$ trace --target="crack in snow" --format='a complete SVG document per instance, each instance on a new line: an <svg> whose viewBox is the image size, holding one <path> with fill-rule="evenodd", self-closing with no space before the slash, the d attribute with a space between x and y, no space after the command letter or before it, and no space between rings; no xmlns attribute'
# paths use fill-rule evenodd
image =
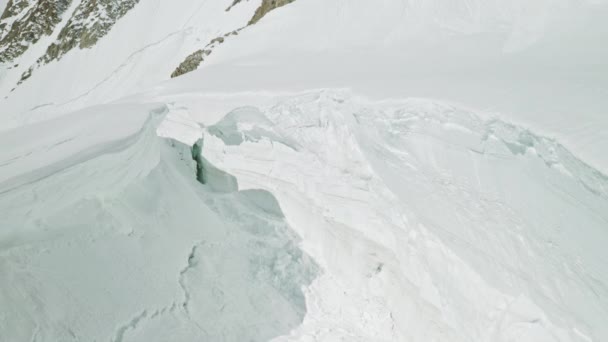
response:
<svg viewBox="0 0 608 342"><path fill-rule="evenodd" d="M187 272L198 264L195 259L197 249L202 245L199 243L193 246L188 256L187 266L180 271L178 282L182 290L184 295L184 299L181 306L185 315L187 319L197 327L203 334L208 335L208 332L195 320L191 316L189 308L191 297L190 291L188 289L185 283L185 277ZM175 308L175 304L169 309L173 312Z"/></svg>
<svg viewBox="0 0 608 342"><path fill-rule="evenodd" d="M134 330L143 319L147 317L147 310L144 310L133 318L126 324L118 328L115 334L115 337L111 340L114 342L122 342L124 338L125 333L129 330Z"/></svg>
<svg viewBox="0 0 608 342"><path fill-rule="evenodd" d="M184 295L184 300L182 306L187 316L190 317L190 313L188 308L191 296L186 286L184 279L185 276L188 271L198 263L194 260L197 248L200 246L198 244L193 246L191 251L188 256L188 263L186 267L180 271L179 279L178 281L183 291Z"/></svg>

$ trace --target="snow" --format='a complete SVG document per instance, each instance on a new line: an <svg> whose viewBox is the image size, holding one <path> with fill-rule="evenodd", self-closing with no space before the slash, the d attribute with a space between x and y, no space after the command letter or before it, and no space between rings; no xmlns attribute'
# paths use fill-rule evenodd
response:
<svg viewBox="0 0 608 342"><path fill-rule="evenodd" d="M48 46L57 39L63 26L67 24L71 14L78 7L79 1L73 1L68 8L62 15L61 22L57 24L50 35L42 35L36 43L29 46L27 50L17 60L12 62L12 66L6 67L0 65L0 73L2 73L0 79L0 95L3 95L2 102L8 99L8 95L20 80L22 75L45 53ZM11 118L13 112L10 105L2 103L3 114L0 120L4 121ZM0 126L4 129L15 126L8 123ZM25 104L30 105L30 101L22 100L21 105ZM32 1L30 7L34 6L36 2ZM38 91L38 93L46 93L43 91ZM27 9L23 11L27 14Z"/></svg>
<svg viewBox="0 0 608 342"><path fill-rule="evenodd" d="M282 340L382 340L581 341L580 332L596 341L606 335L605 289L592 284L606 282L606 258L603 248L607 218L607 178L599 175L552 141L499 121L482 121L473 113L429 100L409 100L399 103L370 103L339 93L326 91L290 98L275 105L263 114L243 115L244 108L226 118L231 122L238 116L238 127L223 121L207 128L202 154L212 163L237 177L241 189L265 189L276 195L292 227L303 237L303 247L326 271L308 291L309 312L303 325Z"/></svg>
<svg viewBox="0 0 608 342"><path fill-rule="evenodd" d="M462 0L387 1L343 0L300 0L276 10L216 48L197 71L169 81L169 75L185 57L214 38L246 24L260 1L245 1L226 12L232 1L142 1L91 49L70 51L63 59L35 70L32 77L10 93L17 71L4 68L0 76L0 155L0 272L7 277L0 284L0 340L225 341L600 341L608 340L608 230L608 101L607 1L527 0L500 1ZM45 42L32 46L19 62L26 69L43 49Z"/></svg>
<svg viewBox="0 0 608 342"><path fill-rule="evenodd" d="M490 2L484 1L442 1L412 2L413 10L408 11L407 2L396 0L377 3L362 1L331 1L310 0L295 3L280 12L271 13L266 20L242 33L237 44L229 44L212 55L201 71L210 82L196 86L215 91L280 91L343 87L375 99L413 97L437 98L480 109L559 140L577 155L606 173L608 165L604 148L608 145L606 109L608 105L606 93L608 46L600 43L608 39L608 28L605 24L608 8L605 2L592 5L583 2L539 1ZM472 16L452 9L479 7L480 14ZM192 75L195 84L198 78Z"/></svg>
<svg viewBox="0 0 608 342"><path fill-rule="evenodd" d="M93 49L74 49L62 58L34 71L32 77L12 91L24 71L34 64L58 34L80 1L74 1L63 17L64 21L50 37L43 38L20 59L18 68L7 70L0 80L0 105L3 109L0 118L0 128L12 128L24 124L47 119L89 106L109 102L150 87L156 83L166 79L185 57L211 40L246 24L255 8L257 1L248 1L228 12L224 11L229 1L205 1L180 0L176 1L142 1L117 22L109 33L100 39ZM155 25L142 25L141 22L153 22ZM111 51L111 58L102 51Z"/></svg>
<svg viewBox="0 0 608 342"><path fill-rule="evenodd" d="M156 137L156 127L167 110L162 106L101 106L3 134L3 144L19 137L44 136L35 145L21 147L19 155L2 155L3 181L0 189L1 267L4 279L0 284L0 339L4 341L19 340L108 340L113 341L165 339L168 335L177 340L265 340L288 332L301 322L304 311L304 297L299 287L309 284L317 270L315 264L299 250L272 195L262 191L239 191L232 189L219 193L210 185L204 186L196 181L196 169L188 146Z"/></svg>
<svg viewBox="0 0 608 342"><path fill-rule="evenodd" d="M5 18L2 23L6 23L4 30L0 34L0 39L4 39L5 36L9 33L9 29L15 21L22 19L26 15L27 15L30 10L34 7L35 3L34 1L28 1L25 7L15 15L11 17ZM6 7L6 2L0 0L0 11L3 15ZM1 47L2 51L4 51L6 47Z"/></svg>

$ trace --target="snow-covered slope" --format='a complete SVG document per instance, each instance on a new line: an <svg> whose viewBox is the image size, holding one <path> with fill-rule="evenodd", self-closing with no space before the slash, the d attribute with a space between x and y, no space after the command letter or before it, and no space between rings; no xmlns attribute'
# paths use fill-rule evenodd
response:
<svg viewBox="0 0 608 342"><path fill-rule="evenodd" d="M103 10L116 3L73 0L50 34L44 34L13 61L0 67L0 275L0 341L168 341L534 341L608 341L608 210L608 48L607 1L565 0L396 0L198 1L140 0L117 12ZM52 58L45 60L51 46L63 46Z"/></svg>
<svg viewBox="0 0 608 342"><path fill-rule="evenodd" d="M202 47L211 40L245 25L258 5L256 1L248 1L226 12L229 1L212 1L202 2L189 0L169 1L140 1L120 17L113 19L111 28L100 37L93 46L72 37L70 27L85 31L87 20L103 23L98 26L104 27L106 14L103 8L92 12L84 12L80 3L89 4L86 0L79 1L75 0L51 35L45 36L27 50L23 56L5 66L0 81L0 105L3 109L1 120L4 128L17 126L25 122L37 121L88 106L108 102L148 87L160 81L168 79L180 62L197 47Z"/></svg>
<svg viewBox="0 0 608 342"><path fill-rule="evenodd" d="M215 80L201 85L193 78L194 86L203 86L208 91L263 90L281 91L325 87L346 87L366 96L375 98L430 97L465 104L533 129L558 139L577 154L596 167L608 172L608 159L604 149L608 144L608 98L606 91L608 80L608 50L607 3L551 0L543 1L407 1L395 0L379 2L340 0L333 1L309 0L294 3L243 33L234 44L228 44L213 54L203 66L206 80Z"/></svg>

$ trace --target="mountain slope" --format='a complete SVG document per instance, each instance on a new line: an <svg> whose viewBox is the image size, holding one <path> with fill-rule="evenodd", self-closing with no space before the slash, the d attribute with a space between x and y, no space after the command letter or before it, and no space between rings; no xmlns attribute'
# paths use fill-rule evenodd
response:
<svg viewBox="0 0 608 342"><path fill-rule="evenodd" d="M272 91L301 90L324 87L350 88L359 93L376 99L410 97L438 98L476 108L558 139L579 156L599 169L608 170L604 149L608 144L606 109L608 105L606 94L608 79L605 62L608 58L608 48L602 42L608 40L608 29L605 24L608 13L607 4L578 1L524 1L502 2L474 1L424 1L420 2L388 1L380 5L362 1L333 1L329 3L313 0L303 3L296 2L284 8L281 15L272 15L259 24L240 34L237 42L225 45L208 58L203 66L206 79L216 80L199 86L212 91L246 91L260 89Z"/></svg>
<svg viewBox="0 0 608 342"><path fill-rule="evenodd" d="M605 1L535 0L495 1L467 0L381 1L350 0L246 1L141 0L121 3L73 0L49 35L45 33L11 62L0 65L0 215L0 271L8 280L0 284L0 340L243 341L601 341L608 339L608 257L603 248L608 241L607 74L608 5Z"/></svg>
<svg viewBox="0 0 608 342"><path fill-rule="evenodd" d="M2 50L0 54L0 62L10 62L21 56L28 48L29 45L37 43L42 36L49 36L57 25L61 22L61 18L68 9L70 4L70 0L56 1L37 1L18 0L9 2L6 9L1 17L2 33L0 43Z"/></svg>

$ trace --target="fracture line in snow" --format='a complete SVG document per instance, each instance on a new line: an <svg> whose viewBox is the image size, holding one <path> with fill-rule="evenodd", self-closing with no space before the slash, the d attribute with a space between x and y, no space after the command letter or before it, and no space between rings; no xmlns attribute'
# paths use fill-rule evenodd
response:
<svg viewBox="0 0 608 342"><path fill-rule="evenodd" d="M184 278L189 269L190 269L196 265L194 260L196 252L198 245L194 245L191 251L188 256L187 266L180 271L179 279L178 281L184 293L184 300L182 306L189 317L189 311L188 307L190 299L190 294L184 282Z"/></svg>
<svg viewBox="0 0 608 342"><path fill-rule="evenodd" d="M200 244L195 244L192 248L188 256L187 266L180 271L178 282L184 294L184 299L181 305L185 314L187 319L195 325L198 329L200 331L206 335L209 333L195 320L190 315L189 307L191 296L189 291L185 283L184 278L187 272L191 269L197 265L195 259L197 249L202 245Z"/></svg>
<svg viewBox="0 0 608 342"><path fill-rule="evenodd" d="M135 329L142 320L147 317L147 310L145 310L133 318L126 324L118 328L115 334L115 336L112 340L112 342L122 342L124 338L125 333L129 330L131 330Z"/></svg>

